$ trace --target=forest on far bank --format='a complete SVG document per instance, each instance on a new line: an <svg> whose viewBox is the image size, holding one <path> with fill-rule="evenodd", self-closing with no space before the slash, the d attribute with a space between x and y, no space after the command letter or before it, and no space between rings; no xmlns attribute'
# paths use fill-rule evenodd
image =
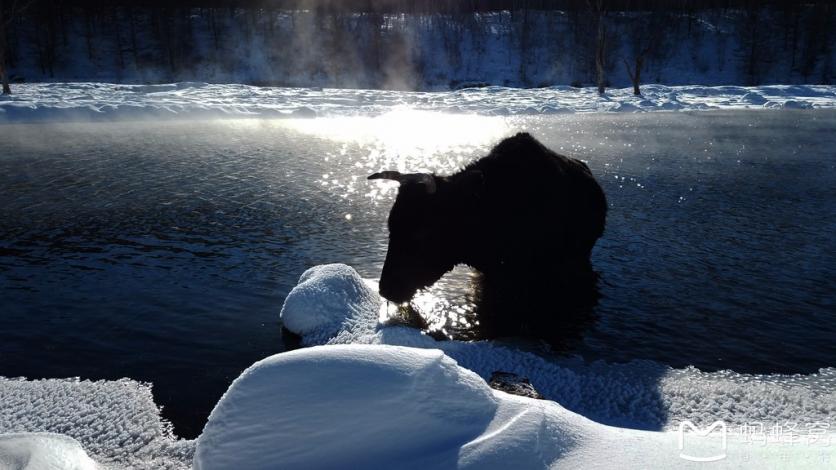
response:
<svg viewBox="0 0 836 470"><path fill-rule="evenodd" d="M646 83L693 84L833 83L836 10L831 1L655 0L468 0L243 0L100 1L0 0L0 73L9 81L102 81L140 83L178 81L237 82L263 85L409 89L439 89L489 85L532 87L559 85L617 87Z"/></svg>

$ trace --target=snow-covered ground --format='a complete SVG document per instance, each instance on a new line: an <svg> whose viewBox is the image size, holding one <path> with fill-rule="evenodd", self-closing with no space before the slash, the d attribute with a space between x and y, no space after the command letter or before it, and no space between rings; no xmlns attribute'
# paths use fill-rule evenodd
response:
<svg viewBox="0 0 836 470"><path fill-rule="evenodd" d="M399 107L439 112L493 115L548 114L587 112L687 111L720 109L836 108L836 85L777 85L753 87L733 86L677 86L647 85L642 88L643 96L633 96L631 88L610 89L601 97L594 88L574 88L566 86L532 89L495 87L475 88L445 92L405 92L378 90L260 87L238 84L213 84L190 82L155 85L128 85L92 83L38 83L14 85L14 95L0 97L0 121L129 119L257 117L255 118L378 115Z"/></svg>
<svg viewBox="0 0 836 470"><path fill-rule="evenodd" d="M693 369L677 370L649 363L611 364L567 360L549 361L530 353L487 342L436 341L414 329L380 323L383 303L371 284L346 265L327 265L310 268L287 298L281 313L285 326L302 335L305 343L329 345L266 358L243 374L217 406L198 445L196 464L201 468L221 468L238 460L222 460L220 456L255 456L292 467L335 468L345 463L378 468L425 468L428 461L439 467L479 468L684 468L701 458L722 457L716 465L723 468L777 468L787 463L796 468L815 468L836 460L832 428L836 421L836 369L826 369L812 376L746 376L730 372L702 373ZM489 390L483 380L496 371L512 372L530 378L535 388L554 402L520 398ZM714 432L708 440L679 430L683 422L707 429L719 420L728 432L728 445ZM260 423L273 438L249 431ZM274 406L276 393L291 400ZM376 345L371 347L341 346L346 343ZM698 441L688 450L686 440Z"/></svg>
<svg viewBox="0 0 836 470"><path fill-rule="evenodd" d="M336 264L310 268L288 296L280 316L310 347L265 358L242 373L219 402L198 441L174 440L152 400L149 386L128 380L104 381L2 379L0 383L0 432L17 434L0 435L0 468L39 470L58 460L68 463L63 468L91 468L79 445L104 468L324 468L702 468L694 459L718 459L716 468L822 468L836 461L836 369L829 368L808 376L752 376L729 372L703 373L693 369L676 370L649 362L587 364L578 359L550 359L493 342L436 341L415 329L385 324L385 307L370 281L362 279L350 266ZM525 376L549 400L534 400L491 390L484 380L497 370ZM50 431L71 437L21 433Z"/></svg>
<svg viewBox="0 0 836 470"><path fill-rule="evenodd" d="M836 435L828 432L836 421L835 370L827 369L813 377L745 376L732 373L703 374L693 370L678 370L641 363L619 365L545 360L532 354L486 342L436 341L413 329L380 323L382 303L371 284L346 265L324 265L308 270L288 297L281 314L285 325L303 336L305 343L328 344L273 356L255 364L235 381L213 412L196 449L195 469L240 467L387 468L699 468L699 459L717 458L717 468L816 468L836 460ZM551 402L518 397L489 389L485 381L493 371L511 371L528 378ZM727 443L718 428L706 438L678 427L687 421L704 430L719 420L725 426ZM766 430L795 423L795 429L766 437L762 445L754 425ZM600 422L626 426L613 428Z"/></svg>
<svg viewBox="0 0 836 470"><path fill-rule="evenodd" d="M784 442L760 446L736 436L723 437L719 431L702 438L692 433L638 431L601 425L549 401L515 396L493 390L478 376L438 350L375 345L336 345L315 347L272 356L253 365L236 380L214 410L197 445L194 468L200 470L237 468L388 469L463 468L483 469L614 468L702 468L699 459L716 460L712 468L778 468L789 462L793 468L818 468L831 457L834 448L799 440L796 445Z"/></svg>

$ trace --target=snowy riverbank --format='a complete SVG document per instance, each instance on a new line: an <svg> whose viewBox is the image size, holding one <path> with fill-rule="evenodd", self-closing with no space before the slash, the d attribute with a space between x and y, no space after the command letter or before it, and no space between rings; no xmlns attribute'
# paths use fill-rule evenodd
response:
<svg viewBox="0 0 836 470"><path fill-rule="evenodd" d="M753 87L731 86L677 86L647 85L642 87L643 96L633 96L631 88L609 89L605 96L599 96L594 88L574 88L566 86L532 89L495 87L475 88L445 92L405 92L376 90L260 87L238 84L211 84L194 82L155 85L128 85L101 83L37 83L14 85L14 95L0 97L0 122L85 120L185 118L255 118L379 115L400 107L439 112L506 116L513 115L605 112L688 111L722 109L793 109L836 108L836 85L778 85Z"/></svg>
<svg viewBox="0 0 836 470"><path fill-rule="evenodd" d="M427 462L447 468L687 468L700 466L688 458L720 458L717 468L777 468L791 461L793 468L817 468L836 459L836 370L829 368L808 376L747 375L728 372L704 373L691 368L678 370L650 362L620 364L586 363L577 359L550 359L492 342L436 341L414 329L380 323L381 300L371 285L346 265L325 265L308 270L288 296L281 314L286 327L301 335L308 348L272 356L254 364L235 381L214 410L201 437L195 441L176 440L159 416L148 386L131 381L0 380L0 433L45 432L60 433L72 437L105 468L189 468L195 454L194 469L287 467L334 468L354 463L365 468L427 468ZM0 463L11 461L11 469L26 468L25 463L69 458L81 469L90 467L75 442L57 436L9 435L0 438ZM484 380L497 370L524 375L549 400L534 400L490 390ZM677 431L683 421L705 431L717 420L724 424L707 437Z"/></svg>

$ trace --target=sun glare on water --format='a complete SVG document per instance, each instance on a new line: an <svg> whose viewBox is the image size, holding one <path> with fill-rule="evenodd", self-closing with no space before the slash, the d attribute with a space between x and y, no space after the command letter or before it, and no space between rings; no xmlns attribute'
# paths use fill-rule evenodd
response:
<svg viewBox="0 0 836 470"><path fill-rule="evenodd" d="M440 113L403 107L378 116L333 117L293 120L291 126L298 131L343 143L359 145L368 148L373 160L395 164L391 169L402 171L428 171L438 168L437 156L463 152L490 145L510 132L510 127L503 117Z"/></svg>
<svg viewBox="0 0 836 470"><path fill-rule="evenodd" d="M509 132L510 128L503 117L443 113L418 110L402 106L380 116L349 116L294 120L292 126L300 131L343 142L361 142L376 141L381 143L390 151L406 154L421 150L430 151L451 147L480 145L498 138Z"/></svg>
<svg viewBox="0 0 836 470"><path fill-rule="evenodd" d="M434 172L438 174L452 174L478 156L484 155L491 146L513 131L507 117L500 117L432 112L400 107L379 116L343 116L288 120L281 123L300 133L334 141L335 151L324 156L332 170L322 176L321 185L344 196L361 189L357 182L362 179L362 187L371 199L378 200L385 195L390 195L398 185L390 182L377 182L373 185L365 184L364 176L381 170L396 170L402 172Z"/></svg>

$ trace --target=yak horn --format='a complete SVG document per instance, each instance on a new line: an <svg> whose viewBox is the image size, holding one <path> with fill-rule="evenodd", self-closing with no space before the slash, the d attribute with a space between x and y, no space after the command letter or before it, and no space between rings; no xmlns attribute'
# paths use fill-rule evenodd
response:
<svg viewBox="0 0 836 470"><path fill-rule="evenodd" d="M425 185L428 193L434 193L436 189L435 179L432 174L420 173L401 174L399 171L385 171L381 172L375 173L367 177L368 180L383 179L393 180L403 184L409 182L414 182Z"/></svg>
<svg viewBox="0 0 836 470"><path fill-rule="evenodd" d="M385 171L381 172L375 173L367 177L368 180L381 179L385 179L397 181L401 182L401 177L406 176L397 171Z"/></svg>

